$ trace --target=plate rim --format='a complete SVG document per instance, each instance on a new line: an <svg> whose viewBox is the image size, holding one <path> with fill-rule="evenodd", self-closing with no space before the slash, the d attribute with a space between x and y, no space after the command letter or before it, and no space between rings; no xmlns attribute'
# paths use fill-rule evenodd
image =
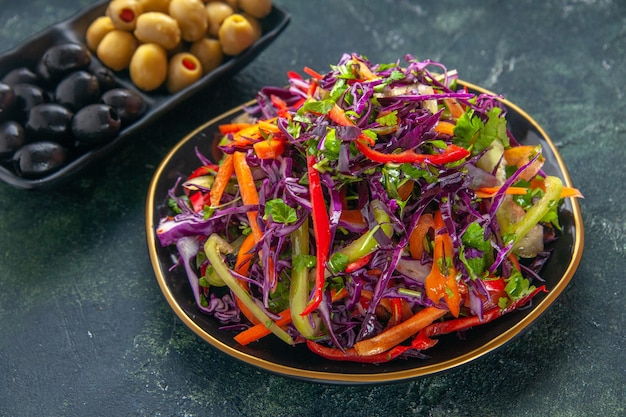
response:
<svg viewBox="0 0 626 417"><path fill-rule="evenodd" d="M162 174L169 162L179 150L198 133L222 119L239 113L246 107L255 103L253 99L212 118L187 134L168 152L154 172L148 191L145 208L147 241L151 263L159 286L170 307L186 326L205 341L227 355L259 368L287 377L308 381L325 383L358 384L398 382L434 374L449 370L479 358L506 344L517 336L539 318L554 302L568 285L575 273L581 260L584 246L584 229L580 207L577 198L570 198L571 208L575 233L570 261L562 276L541 301L534 305L530 312L504 331L485 343L463 354L441 362L403 370L377 373L349 373L327 372L298 368L280 364L243 352L225 344L204 330L181 308L167 284L156 249L158 242L155 235L156 226L153 221L156 189ZM458 84L479 92L493 95L509 109L513 110L528 121L550 148L557 163L564 186L572 187L572 180L565 164L554 143L542 127L523 109L509 100L473 83L458 79Z"/></svg>

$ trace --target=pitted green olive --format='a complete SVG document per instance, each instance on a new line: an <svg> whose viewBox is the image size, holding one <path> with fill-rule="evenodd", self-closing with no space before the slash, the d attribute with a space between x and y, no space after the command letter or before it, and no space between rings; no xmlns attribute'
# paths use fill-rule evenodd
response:
<svg viewBox="0 0 626 417"><path fill-rule="evenodd" d="M247 19L251 26L253 27L254 31L254 41L255 41L261 38L262 34L262 27L260 21L256 18L250 15L245 13L241 13L242 16Z"/></svg>
<svg viewBox="0 0 626 417"><path fill-rule="evenodd" d="M169 7L169 15L177 21L181 31L181 38L186 41L191 42L201 39L206 35L208 24L205 7L200 0L171 0Z"/></svg>
<svg viewBox="0 0 626 417"><path fill-rule="evenodd" d="M137 19L143 12L141 4L135 0L112 0L109 4L106 11L106 15L109 16L112 22L117 29L128 31L131 31L135 29Z"/></svg>
<svg viewBox="0 0 626 417"><path fill-rule="evenodd" d="M167 14L159 12L147 12L139 16L134 34L138 40L144 43L154 43L159 45L166 49L171 49L176 47L181 42L181 31L177 21Z"/></svg>
<svg viewBox="0 0 626 417"><path fill-rule="evenodd" d="M160 87L165 81L167 77L168 66L167 53L163 47L155 43L141 44L137 49L131 60L129 69L132 82L139 88L145 91L151 91Z"/></svg>
<svg viewBox="0 0 626 417"><path fill-rule="evenodd" d="M200 79L204 73L199 59L190 53L184 52L175 55L170 59L166 84L167 90L171 93L175 93L185 88Z"/></svg>
<svg viewBox="0 0 626 417"><path fill-rule="evenodd" d="M234 14L227 17L220 28L218 35L224 54L233 56L234 55L238 55L254 43L255 39L255 30L248 20L240 14Z"/></svg>
<svg viewBox="0 0 626 417"><path fill-rule="evenodd" d="M102 63L115 71L119 71L127 68L134 53L137 48L137 41L130 32L116 29L106 34L98 46L96 54Z"/></svg>
<svg viewBox="0 0 626 417"><path fill-rule="evenodd" d="M239 0L205 0L204 2L208 4L209 3L221 2L224 3L228 4L233 10L237 10L239 8L238 1Z"/></svg>
<svg viewBox="0 0 626 417"><path fill-rule="evenodd" d="M258 18L262 18L266 16L271 12L272 4L272 0L238 0L238 5L241 10L246 13L254 17Z"/></svg>
<svg viewBox="0 0 626 417"><path fill-rule="evenodd" d="M170 0L137 0L142 6L143 12L150 12L154 11L164 13L168 13L169 6Z"/></svg>
<svg viewBox="0 0 626 417"><path fill-rule="evenodd" d="M203 72L205 75L223 63L224 57L220 42L216 39L208 38L204 38L193 43L190 48L191 53L198 58L202 66Z"/></svg>
<svg viewBox="0 0 626 417"><path fill-rule="evenodd" d="M211 2L206 4L205 6L208 24L208 32L210 36L217 37L218 35L220 26L221 26L225 18L233 14L234 14L234 9L229 5L223 2L219 1L217 2Z"/></svg>
<svg viewBox="0 0 626 417"><path fill-rule="evenodd" d="M110 17L106 16L100 16L91 23L86 32L86 41L87 45L92 51L96 51L99 44L106 34L116 29Z"/></svg>

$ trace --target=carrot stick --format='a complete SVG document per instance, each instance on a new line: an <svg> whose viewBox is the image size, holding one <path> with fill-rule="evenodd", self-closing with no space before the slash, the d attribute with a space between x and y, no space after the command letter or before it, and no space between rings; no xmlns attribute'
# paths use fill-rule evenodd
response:
<svg viewBox="0 0 626 417"><path fill-rule="evenodd" d="M447 99L443 99L444 103L450 112L453 118L457 119L461 117L464 113L464 111L463 107L459 104L457 100L453 98L445 98Z"/></svg>
<svg viewBox="0 0 626 417"><path fill-rule="evenodd" d="M409 247L410 253L412 258L417 259L421 259L425 249L424 244L424 240L430 229L434 229L435 227L434 221L432 215L428 213L421 215L416 226L411 233L409 237Z"/></svg>
<svg viewBox="0 0 626 417"><path fill-rule="evenodd" d="M237 334L234 338L236 342L243 346L258 340L271 333L271 332L263 323L259 323ZM278 326L281 327L288 325L291 321L291 316L290 309L287 309L279 313L280 318L273 322Z"/></svg>
<svg viewBox="0 0 626 417"><path fill-rule="evenodd" d="M354 122L350 119L348 117L345 112L341 107L336 104L334 104L328 114L329 118L333 121L339 125L344 126L353 126Z"/></svg>
<svg viewBox="0 0 626 417"><path fill-rule="evenodd" d="M354 348L357 353L362 356L368 356L381 353L391 349L418 332L422 329L447 313L447 310L440 309L435 307L426 307L401 323L384 331L376 336L355 343Z"/></svg>
<svg viewBox="0 0 626 417"><path fill-rule="evenodd" d="M364 217L360 210L352 209L346 209L341 212L340 216L340 220L357 225L361 225L365 226L367 224Z"/></svg>
<svg viewBox="0 0 626 417"><path fill-rule="evenodd" d="M494 196L500 189L500 187L482 187L475 190L476 196L480 198L490 198ZM583 196L581 192L578 189L570 187L563 187L563 188L560 194L560 198L575 197L582 198ZM510 195L522 195L527 194L528 188L524 187L509 187L505 190L505 194Z"/></svg>
<svg viewBox="0 0 626 417"><path fill-rule="evenodd" d="M263 323L259 323L237 334L234 338L240 345L244 346L250 343L258 340L270 334L271 332ZM274 322L279 326L286 326L292 322L290 309L287 309L279 313L280 318ZM347 290L343 289L335 292L330 296L333 302L337 301L347 296Z"/></svg>
<svg viewBox="0 0 626 417"><path fill-rule="evenodd" d="M433 130L437 133L439 134L453 136L454 132L455 125L451 123L447 122L441 121L434 126Z"/></svg>
<svg viewBox="0 0 626 417"><path fill-rule="evenodd" d="M251 260L254 254L252 251L256 243L253 234L249 234L246 238L239 249L234 269L235 272L246 277L248 274ZM244 303L239 298L235 297L238 306L243 315L253 324L258 324L259 321ZM247 291L249 287L247 282L242 280L238 280L239 284Z"/></svg>
<svg viewBox="0 0 626 417"><path fill-rule="evenodd" d="M258 206L259 202L259 197L255 185L251 170L246 160L246 153L238 151L233 154L234 170L236 174L240 192L244 205ZM260 241L263 234L257 222L258 214L258 210L252 210L247 213L249 223L256 242Z"/></svg>
<svg viewBox="0 0 626 417"><path fill-rule="evenodd" d="M433 261L431 271L427 277L424 284L427 297L435 303L439 303L442 298L443 298L450 312L456 317L459 315L461 298L458 284L456 280L456 269L452 263L453 253L454 250L451 237L446 230L441 211L437 211L433 217L435 228L435 233L433 253Z"/></svg>
<svg viewBox="0 0 626 417"><path fill-rule="evenodd" d="M411 180L406 182L399 187L398 188L398 193L400 197L403 201L407 199L413 191L415 183L415 182Z"/></svg>
<svg viewBox="0 0 626 417"><path fill-rule="evenodd" d="M235 133L245 128L248 128L252 125L249 123L229 123L227 124L223 124L219 126L220 134L225 135L231 133Z"/></svg>
<svg viewBox="0 0 626 417"><path fill-rule="evenodd" d="M256 154L260 159L275 159L283 153L285 148L285 142L282 140L274 138L270 138L270 139L257 142L252 145Z"/></svg>
<svg viewBox="0 0 626 417"><path fill-rule="evenodd" d="M224 158L215 178L214 183L210 191L210 206L215 207L219 205L223 194L225 189L229 182L234 172L233 158L232 154L227 154Z"/></svg>
<svg viewBox="0 0 626 417"><path fill-rule="evenodd" d="M352 58L353 62L355 62L358 66L358 70L360 78L367 81L377 79L378 77L377 75L373 73L369 67L363 62L355 57Z"/></svg>
<svg viewBox="0 0 626 417"><path fill-rule="evenodd" d="M313 78L318 80L323 78L323 75L321 74L309 67L304 67L303 70L304 72Z"/></svg>

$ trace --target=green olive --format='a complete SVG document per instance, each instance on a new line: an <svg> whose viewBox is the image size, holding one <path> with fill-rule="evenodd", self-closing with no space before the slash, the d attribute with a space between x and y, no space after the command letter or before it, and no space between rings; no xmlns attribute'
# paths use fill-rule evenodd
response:
<svg viewBox="0 0 626 417"><path fill-rule="evenodd" d="M204 3L208 4L213 3L225 3L230 6L233 10L237 10L239 8L238 4L238 0L204 0Z"/></svg>
<svg viewBox="0 0 626 417"><path fill-rule="evenodd" d="M260 21L256 18L250 15L245 13L241 13L242 16L247 19L249 23L250 23L254 30L254 41L258 40L262 35L262 27Z"/></svg>
<svg viewBox="0 0 626 417"><path fill-rule="evenodd" d="M168 13L169 6L170 0L137 0L142 6L144 12L151 12L156 11L154 12Z"/></svg>
<svg viewBox="0 0 626 417"><path fill-rule="evenodd" d="M185 88L198 80L202 77L203 73L201 62L193 54L186 52L182 52L172 57L169 64L166 86L167 90L171 93L175 93Z"/></svg>
<svg viewBox="0 0 626 417"><path fill-rule="evenodd" d="M142 14L143 10L141 4L135 0L112 0L109 4L106 11L106 15L111 18L112 22L117 29L128 31L131 31L135 29L136 23L138 16Z"/></svg>
<svg viewBox="0 0 626 417"><path fill-rule="evenodd" d="M239 0L238 3L239 8L244 12L254 17L258 18L262 18L266 16L271 12L272 6L272 0Z"/></svg>
<svg viewBox="0 0 626 417"><path fill-rule="evenodd" d="M151 91L160 87L165 81L167 77L168 66L167 53L163 47L154 43L147 43L139 46L136 51L131 60L129 70L131 80L135 86L145 91Z"/></svg>
<svg viewBox="0 0 626 417"><path fill-rule="evenodd" d="M177 21L181 30L181 36L184 41L192 42L203 38L206 34L208 26L206 15L205 7L200 0L171 0L169 7L169 15Z"/></svg>
<svg viewBox="0 0 626 417"><path fill-rule="evenodd" d="M234 13L234 9L226 3L220 1L218 2L213 2L207 3L205 7L207 16L208 24L208 33L214 37L218 37L219 29L225 18L233 14Z"/></svg>
<svg viewBox="0 0 626 417"><path fill-rule="evenodd" d="M100 16L93 21L87 29L86 34L86 41L87 45L92 51L96 51L99 44L106 34L107 34L115 29L115 27L110 17L106 16Z"/></svg>
<svg viewBox="0 0 626 417"><path fill-rule="evenodd" d="M139 16L134 34L138 40L144 43L155 43L166 49L171 49L179 45L181 38L181 33L180 28L176 20L167 14L159 12L147 12Z"/></svg>
<svg viewBox="0 0 626 417"><path fill-rule="evenodd" d="M201 64L203 69L203 73L207 74L223 63L224 58L220 42L216 39L208 38L204 38L193 43L190 48L190 53L197 57Z"/></svg>
<svg viewBox="0 0 626 417"><path fill-rule="evenodd" d="M254 43L255 39L255 30L248 20L240 14L233 14L225 19L219 30L218 38L219 38L224 54L233 56L234 55L238 55Z"/></svg>
<svg viewBox="0 0 626 417"><path fill-rule="evenodd" d="M106 66L116 71L119 71L127 68L134 53L137 48L137 41L130 32L116 29L108 33L103 37L96 50L96 54L100 61Z"/></svg>

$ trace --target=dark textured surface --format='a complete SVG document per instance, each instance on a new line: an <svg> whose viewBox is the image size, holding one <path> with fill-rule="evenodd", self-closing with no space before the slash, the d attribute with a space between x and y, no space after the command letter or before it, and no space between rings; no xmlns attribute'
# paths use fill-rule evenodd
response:
<svg viewBox="0 0 626 417"><path fill-rule="evenodd" d="M281 4L293 13L292 22L282 36L245 70L173 111L113 157L77 181L55 191L27 192L0 183L0 416L294 416L298 415L397 416L625 416L624 283L626 259L625 171L626 3L608 0L488 1L455 2L322 0L318 1L280 0ZM354 387L311 384L271 375L222 355L190 332L169 309L154 279L145 243L144 201L153 171L169 148L195 126L248 99L264 84L284 85L286 71L307 66L324 71L345 52L360 52L376 62L394 61L407 53L436 60L459 70L462 78L503 94L534 117L556 143L575 184L586 195L581 204L585 226L585 250L580 267L562 296L529 330L504 347L456 370L399 384ZM0 50L6 50L32 34L90 4L83 0L39 0L26 2L0 1Z"/></svg>

